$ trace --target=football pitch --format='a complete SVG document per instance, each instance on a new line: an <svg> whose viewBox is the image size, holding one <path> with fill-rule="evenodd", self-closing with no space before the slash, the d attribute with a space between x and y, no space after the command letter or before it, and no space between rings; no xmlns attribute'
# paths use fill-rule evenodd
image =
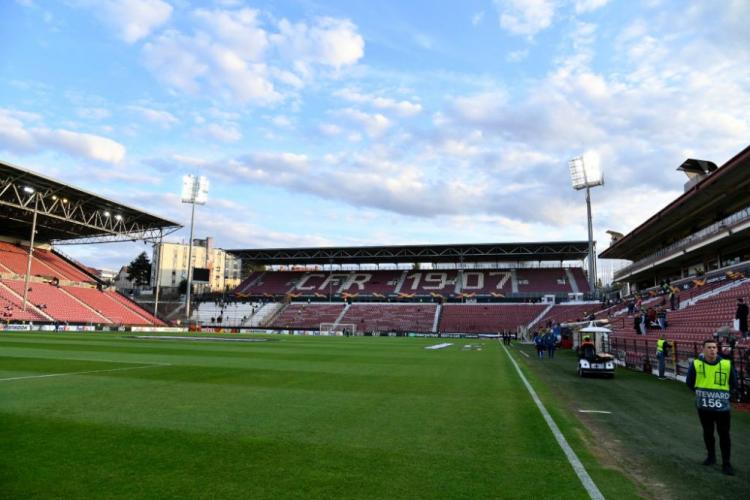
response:
<svg viewBox="0 0 750 500"><path fill-rule="evenodd" d="M463 498L585 498L589 496L500 343L473 339L447 340L454 345L440 350L425 350L443 339L252 336L264 342L209 342L129 338L122 334L41 334L4 333L0 335L0 494L2 498ZM596 457L584 443L592 441L588 430L561 405L535 374L527 373L546 407L597 487L608 498L638 497L641 489L617 468ZM528 360L512 347L512 355L529 373Z"/></svg>

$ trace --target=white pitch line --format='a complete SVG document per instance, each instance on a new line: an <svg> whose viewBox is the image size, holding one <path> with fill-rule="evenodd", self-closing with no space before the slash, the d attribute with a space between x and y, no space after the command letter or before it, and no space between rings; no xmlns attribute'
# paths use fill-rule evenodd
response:
<svg viewBox="0 0 750 500"><path fill-rule="evenodd" d="M529 358L529 355L523 351L519 350L518 352L519 352L526 357Z"/></svg>
<svg viewBox="0 0 750 500"><path fill-rule="evenodd" d="M567 441L539 398L537 394L526 378L506 347L504 345L503 348L516 369L520 377L544 418L546 422L582 484L587 491L591 499L598 500L604 500L604 497Z"/></svg>
<svg viewBox="0 0 750 500"><path fill-rule="evenodd" d="M165 366L171 366L168 364L153 364L149 365L132 367L126 367L110 369L75 372L71 372L51 374L7 378L0 379L0 382L7 381L11 381L27 379L43 378L73 375L109 372L129 370Z"/></svg>
<svg viewBox="0 0 750 500"><path fill-rule="evenodd" d="M613 413L609 411L595 410L587 410L579 409L579 412L582 413L589 413L606 414L610 414Z"/></svg>

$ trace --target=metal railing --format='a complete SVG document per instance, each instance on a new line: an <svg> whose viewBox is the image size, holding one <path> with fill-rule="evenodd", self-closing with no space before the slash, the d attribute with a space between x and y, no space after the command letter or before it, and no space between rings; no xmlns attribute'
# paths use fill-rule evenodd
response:
<svg viewBox="0 0 750 500"><path fill-rule="evenodd" d="M619 338L613 337L611 341L611 349L618 361L627 368L648 372L657 368L658 364L656 353L656 339L647 339ZM666 364L667 371L674 377L686 375L691 361L696 358L702 351L702 342L690 341L671 341L671 349L669 349ZM736 401L750 402L750 347L732 347L728 356L732 361L739 379L739 386L735 395ZM719 343L719 350L722 351L723 346Z"/></svg>

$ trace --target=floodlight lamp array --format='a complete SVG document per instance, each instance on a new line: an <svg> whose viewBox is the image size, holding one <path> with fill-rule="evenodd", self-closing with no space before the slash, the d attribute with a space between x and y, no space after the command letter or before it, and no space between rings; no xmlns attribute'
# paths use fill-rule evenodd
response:
<svg viewBox="0 0 750 500"><path fill-rule="evenodd" d="M202 205L206 203L209 186L209 182L207 178L203 176L198 177L194 175L185 175L183 178L183 183L181 197L181 201L184 203L190 203Z"/></svg>
<svg viewBox="0 0 750 500"><path fill-rule="evenodd" d="M572 187L577 190L583 189L589 187L599 186L605 184L599 162L598 154L590 153L574 158L569 161L569 165Z"/></svg>

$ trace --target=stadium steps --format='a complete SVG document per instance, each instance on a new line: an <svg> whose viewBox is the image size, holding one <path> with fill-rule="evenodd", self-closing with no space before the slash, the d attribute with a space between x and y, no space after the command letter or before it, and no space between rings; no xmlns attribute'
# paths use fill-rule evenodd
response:
<svg viewBox="0 0 750 500"><path fill-rule="evenodd" d="M58 287L59 291L71 299L80 304L86 309L95 315L103 319L107 323L113 323L113 321L109 318L95 309L90 305L69 292L62 287Z"/></svg>
<svg viewBox="0 0 750 500"><path fill-rule="evenodd" d="M404 283L408 274L408 270L404 270L401 276L393 293L396 294L400 293Z"/></svg>
<svg viewBox="0 0 750 500"><path fill-rule="evenodd" d="M265 327L269 327L274 324L275 320L282 314L289 304L277 303L272 303L272 305L277 306L275 310L270 311L270 312L262 322L259 326Z"/></svg>
<svg viewBox="0 0 750 500"><path fill-rule="evenodd" d="M574 275L571 269L567 268L564 268L565 272L571 287L573 293L581 293Z"/></svg>
<svg viewBox="0 0 750 500"><path fill-rule="evenodd" d="M333 325L334 329L338 327L339 324L348 310L351 306L351 305L352 304L347 302L341 312L336 319Z"/></svg>
<svg viewBox="0 0 750 500"><path fill-rule="evenodd" d="M164 325L164 322L144 309L135 302L128 298L118 292L111 293L111 298L125 307L144 320L147 324L158 325Z"/></svg>
<svg viewBox="0 0 750 500"><path fill-rule="evenodd" d="M32 254L32 268L34 263L35 263L48 270L51 276L57 277L59 279L71 280L65 274L56 269L55 269L42 260L37 258L34 252Z"/></svg>
<svg viewBox="0 0 750 500"><path fill-rule="evenodd" d="M516 294L519 293L517 271L514 267L510 270L511 274L511 281L512 293Z"/></svg>
<svg viewBox="0 0 750 500"><path fill-rule="evenodd" d="M438 302L436 309L433 323L431 332L432 331L433 333L437 333L439 328L440 321L442 316L442 304Z"/></svg>
<svg viewBox="0 0 750 500"><path fill-rule="evenodd" d="M257 310L248 320L245 326L256 327L262 327L269 315L274 313L278 304L274 302L275 303L266 303L261 305Z"/></svg>
<svg viewBox="0 0 750 500"><path fill-rule="evenodd" d="M463 270L458 270L454 286L453 292L456 296L457 295L463 291L462 289L463 279Z"/></svg>
<svg viewBox="0 0 750 500"><path fill-rule="evenodd" d="M23 303L23 297L17 293L11 288L0 282L0 298L2 298L13 306L21 308ZM27 300L27 312L30 312L37 317L17 318L23 320L46 320L51 322L55 320L34 305L34 304Z"/></svg>
<svg viewBox="0 0 750 500"><path fill-rule="evenodd" d="M247 293L247 290L251 288L257 284L263 277L265 275L265 271L261 272L238 290L242 293Z"/></svg>
<svg viewBox="0 0 750 500"><path fill-rule="evenodd" d="M535 325L543 318L547 315L547 313L555 306L555 302L551 303L537 316L527 325L527 328L530 329Z"/></svg>

